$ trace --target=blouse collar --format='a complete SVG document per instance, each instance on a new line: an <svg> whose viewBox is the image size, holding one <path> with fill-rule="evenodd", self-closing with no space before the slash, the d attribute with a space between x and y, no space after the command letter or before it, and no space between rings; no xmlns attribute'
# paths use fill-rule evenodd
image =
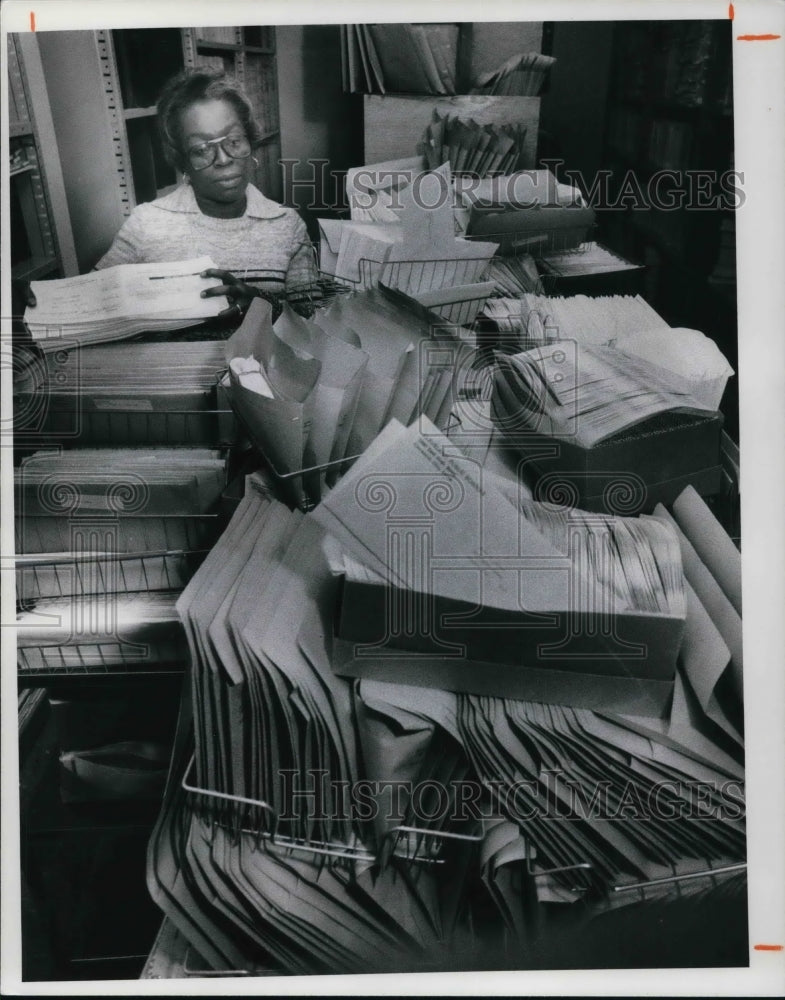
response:
<svg viewBox="0 0 785 1000"><path fill-rule="evenodd" d="M154 203L158 208L175 213L196 214L201 214L192 187L186 183L181 183L170 193L158 199ZM286 211L285 207L265 197L253 184L249 184L246 190L247 205L244 215L250 217L260 219L269 219L278 218L284 215Z"/></svg>

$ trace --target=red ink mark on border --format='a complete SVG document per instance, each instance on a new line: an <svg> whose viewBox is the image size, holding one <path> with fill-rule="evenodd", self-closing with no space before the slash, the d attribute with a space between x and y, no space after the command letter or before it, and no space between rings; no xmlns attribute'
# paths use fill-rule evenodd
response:
<svg viewBox="0 0 785 1000"><path fill-rule="evenodd" d="M36 28L35 18L35 14L32 10L30 13L30 30L35 32Z"/></svg>
<svg viewBox="0 0 785 1000"><path fill-rule="evenodd" d="M733 20L735 15L734 7L733 2L729 4L728 12L728 16L730 20Z"/></svg>
<svg viewBox="0 0 785 1000"><path fill-rule="evenodd" d="M778 34L746 34L737 36L737 40L745 41L776 40L782 37Z"/></svg>
<svg viewBox="0 0 785 1000"><path fill-rule="evenodd" d="M783 951L785 946L781 944L757 944L753 946L755 951Z"/></svg>

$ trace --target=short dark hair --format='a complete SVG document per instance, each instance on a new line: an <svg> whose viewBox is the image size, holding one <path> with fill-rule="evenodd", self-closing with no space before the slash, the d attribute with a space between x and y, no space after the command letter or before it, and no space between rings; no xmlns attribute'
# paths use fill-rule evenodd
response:
<svg viewBox="0 0 785 1000"><path fill-rule="evenodd" d="M183 143L182 126L182 114L193 104L210 100L224 100L233 106L239 117L252 148L257 148L262 140L261 130L255 118L251 103L237 83L223 73L196 69L182 71L165 84L157 103L158 121L165 156L168 162L181 171L187 170L188 162Z"/></svg>

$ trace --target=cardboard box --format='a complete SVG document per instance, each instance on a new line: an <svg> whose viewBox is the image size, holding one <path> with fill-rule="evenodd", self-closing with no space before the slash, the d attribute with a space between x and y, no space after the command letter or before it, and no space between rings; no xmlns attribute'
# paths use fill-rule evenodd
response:
<svg viewBox="0 0 785 1000"><path fill-rule="evenodd" d="M517 471L528 483L536 500L609 514L628 516L653 510L657 503L670 504L687 485L692 485L702 496L718 493L721 487L721 462L720 449L723 418L720 413L698 414L672 411L657 416L586 449L574 443L531 432L515 432L513 438L505 438L505 449L512 452Z"/></svg>
<svg viewBox="0 0 785 1000"><path fill-rule="evenodd" d="M476 605L432 593L428 594L403 589L371 575L344 576L336 634L353 647L352 660L361 661L426 659L432 686L505 697L543 699L529 694L525 680L532 669L532 690L549 693L546 700L573 705L572 684L585 688L585 674L602 680L602 690L614 690L611 679L671 684L684 631L684 618L676 615L626 611L603 615L560 608L547 615ZM581 704L589 696L583 692Z"/></svg>
<svg viewBox="0 0 785 1000"><path fill-rule="evenodd" d="M586 241L595 222L594 210L576 205L552 206L539 206L505 209L478 207L472 208L467 233L470 237L490 239L500 244L499 254L530 253L536 255L548 252L572 249Z"/></svg>
<svg viewBox="0 0 785 1000"><path fill-rule="evenodd" d="M388 649L378 651L378 655L358 655L356 643L336 638L334 642L332 665L333 671L340 676L365 678L423 687L433 687L480 695L496 696L652 717L662 717L667 710L673 690L673 680L667 680L593 674L587 671L563 671L538 665L488 663L465 659L432 657Z"/></svg>

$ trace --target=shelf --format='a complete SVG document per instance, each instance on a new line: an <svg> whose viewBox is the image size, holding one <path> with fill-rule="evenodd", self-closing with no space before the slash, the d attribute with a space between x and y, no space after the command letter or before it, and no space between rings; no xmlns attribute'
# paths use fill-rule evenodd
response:
<svg viewBox="0 0 785 1000"><path fill-rule="evenodd" d="M125 109L123 113L125 120L150 117L154 117L157 113L156 106L149 106L151 107L129 108Z"/></svg>
<svg viewBox="0 0 785 1000"><path fill-rule="evenodd" d="M38 279L43 277L55 270L59 267L59 259L55 256L35 256L22 261L12 267L12 280L19 281L29 281Z"/></svg>
<svg viewBox="0 0 785 1000"><path fill-rule="evenodd" d="M239 43L233 43L207 40L205 39L197 39L196 44L197 51L212 50L235 52L250 51L254 51Z"/></svg>
<svg viewBox="0 0 785 1000"><path fill-rule="evenodd" d="M30 121L23 120L9 121L9 138L29 136L34 135L33 127Z"/></svg>
<svg viewBox="0 0 785 1000"><path fill-rule="evenodd" d="M11 168L9 175L12 178L21 174L22 174L36 170L36 165L31 163L27 163L15 168Z"/></svg>
<svg viewBox="0 0 785 1000"><path fill-rule="evenodd" d="M275 49L270 47L266 47L247 45L239 43L233 43L198 39L196 43L197 51L207 51L211 50L216 51L241 52L248 54L263 55L275 55Z"/></svg>

